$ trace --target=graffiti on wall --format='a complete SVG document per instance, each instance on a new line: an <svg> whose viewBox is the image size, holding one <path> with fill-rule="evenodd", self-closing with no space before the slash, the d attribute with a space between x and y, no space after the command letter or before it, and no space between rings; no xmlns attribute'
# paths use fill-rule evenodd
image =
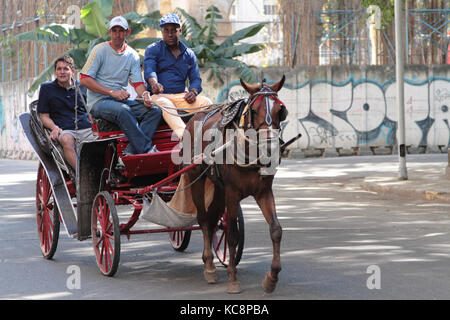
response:
<svg viewBox="0 0 450 320"><path fill-rule="evenodd" d="M293 148L348 148L366 146L392 146L397 144L397 132L398 110L396 103L396 83L394 79L382 83L374 80L365 78L357 79L351 74L347 80L339 82L327 80L309 80L297 85L287 82L279 93L279 97L288 107L289 115L282 127L282 138L289 138L301 132L303 136ZM405 79L405 114L406 144L413 146L450 146L450 78L434 76L424 81L417 81L410 79ZM246 96L238 81L234 81L219 93L218 101Z"/></svg>
<svg viewBox="0 0 450 320"><path fill-rule="evenodd" d="M28 97L26 95L26 90L29 84L28 81L16 81L11 83L2 83L0 86L0 157L23 159L30 159L34 157L32 149L22 131L19 119L19 115L27 110Z"/></svg>
<svg viewBox="0 0 450 320"><path fill-rule="evenodd" d="M2 102L2 98L0 95L0 134L2 134L5 130L5 114L4 107Z"/></svg>
<svg viewBox="0 0 450 320"><path fill-rule="evenodd" d="M301 132L303 137L289 148L348 148L366 146L392 146L397 144L397 130L398 112L396 104L396 87L395 79L381 81L373 78L383 79L385 70L381 69L370 78L356 75L343 69L336 72L343 80L338 81L329 79L299 80L303 74L290 70L291 74L278 96L287 106L289 114L282 126L282 138L286 140ZM405 79L405 112L406 144L413 146L425 146L429 147L450 146L450 78L448 69L446 76L429 76L430 72L425 70ZM0 157L19 158L29 158L33 156L32 150L21 129L19 115L27 110L27 105L38 97L36 92L34 98L27 97L25 92L29 85L29 79L12 83L0 83ZM210 92L210 97L217 96L217 102L248 96L238 80L230 82L228 86L217 93L205 83L203 92ZM268 71L267 82L276 82L282 77L274 75L283 71L273 69Z"/></svg>

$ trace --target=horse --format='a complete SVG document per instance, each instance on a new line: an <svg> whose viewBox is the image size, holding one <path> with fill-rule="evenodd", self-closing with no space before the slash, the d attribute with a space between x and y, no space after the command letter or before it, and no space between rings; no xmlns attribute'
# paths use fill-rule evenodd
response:
<svg viewBox="0 0 450 320"><path fill-rule="evenodd" d="M278 221L272 187L275 172L262 172L269 166L263 163L261 155L252 160L249 156L249 150L252 142L258 144L258 154L268 146L279 143L279 136L273 133L280 129L280 123L287 118L287 108L278 98L278 93L283 86L285 79L284 75L280 81L272 85L267 85L264 80L261 84L247 84L241 78L240 83L249 95L248 100L241 101L232 121L224 121L224 109L217 112L200 112L190 119L186 126L187 136L188 141L182 140L183 145L187 142L191 149L186 151L194 152L195 143L198 143L198 131L196 136L195 127L204 134L209 130L215 129L224 142L227 130L233 130L240 133L235 134L234 139L218 148L229 152L237 152L239 141L245 143L245 159L250 163L246 164L239 163L234 156L232 163L207 163L203 161L187 173L191 186L192 201L197 209L197 219L203 234L204 245L202 257L204 264L204 277L209 284L217 281L216 269L213 262L214 256L212 250L212 235L222 214L226 209L229 228L228 242L230 259L227 268L228 280L226 293L241 293L241 288L236 276L236 266L235 257L239 236L237 221L238 208L241 200L249 196L253 196L262 212L269 227L273 248L273 257L270 270L263 279L262 285L265 292L270 293L274 291L278 280L278 275L281 270L280 249L282 234L282 227ZM214 186L214 192L211 204L206 209L205 200L205 179L210 179ZM263 143L248 138L241 133L251 130L259 137L268 132L269 138L261 138L268 145L260 147ZM212 145L202 139L201 146L203 154L214 154L205 151ZM278 165L281 158L279 151L275 156Z"/></svg>

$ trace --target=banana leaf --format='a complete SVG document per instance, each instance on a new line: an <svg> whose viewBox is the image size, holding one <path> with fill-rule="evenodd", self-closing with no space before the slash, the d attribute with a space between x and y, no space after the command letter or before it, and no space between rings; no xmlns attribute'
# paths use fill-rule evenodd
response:
<svg viewBox="0 0 450 320"><path fill-rule="evenodd" d="M134 49L145 49L151 44L160 40L159 38L139 38L132 40L128 41L128 45Z"/></svg>
<svg viewBox="0 0 450 320"><path fill-rule="evenodd" d="M26 93L31 97L34 93L39 88L41 84L52 79L52 77L54 74L54 64L58 57L57 57L51 61L51 62L44 71L42 71L34 81ZM83 49L76 48L67 51L63 54L69 54L74 60L76 68L81 68L86 60L87 50Z"/></svg>
<svg viewBox="0 0 450 320"><path fill-rule="evenodd" d="M219 47L219 49L221 48L225 48L233 46L234 44L243 39L256 35L266 24L266 22L262 22L248 27L243 29L239 30L225 40Z"/></svg>
<svg viewBox="0 0 450 320"><path fill-rule="evenodd" d="M49 81L54 73L54 63L56 59L56 57L47 67L44 71L42 71L34 81L28 90L28 96L32 97L34 93L38 88L39 90L40 85L46 81Z"/></svg>
<svg viewBox="0 0 450 320"><path fill-rule="evenodd" d="M249 83L254 83L257 81L256 76L255 76L253 71L248 65L241 61L233 59L222 58L218 58L215 60L218 65L223 68L230 68L234 69L235 73L246 82Z"/></svg>
<svg viewBox="0 0 450 320"><path fill-rule="evenodd" d="M89 3L91 3L96 2L100 8L102 12L104 17L108 17L112 15L112 11L114 3L114 0L90 0Z"/></svg>
<svg viewBox="0 0 450 320"><path fill-rule="evenodd" d="M81 10L81 19L85 27L86 32L96 37L106 38L108 34L108 29L107 25L105 21L105 17L102 12L102 11L97 2L92 2L85 6Z"/></svg>
<svg viewBox="0 0 450 320"><path fill-rule="evenodd" d="M85 47L89 41L96 39L96 37L88 33L83 29L78 29L76 28L72 30L70 34L71 43L78 45L83 44L81 43L86 43Z"/></svg>
<svg viewBox="0 0 450 320"><path fill-rule="evenodd" d="M159 27L161 16L158 10L153 12L145 15L141 15L135 12L130 12L122 16L128 21L131 31L131 35L135 35L141 31L146 27L152 28L159 31Z"/></svg>
<svg viewBox="0 0 450 320"><path fill-rule="evenodd" d="M204 32L203 28L198 23L195 18L190 15L184 10L180 8L176 8L175 12L180 14L182 18L182 25L183 37L184 37L191 40L194 39L199 39L199 35Z"/></svg>
<svg viewBox="0 0 450 320"><path fill-rule="evenodd" d="M72 25L64 24L56 24L52 23L54 24L45 25L34 30L22 33L15 36L14 38L20 41L31 41L54 42L70 42L72 32L74 28Z"/></svg>
<svg viewBox="0 0 450 320"><path fill-rule="evenodd" d="M220 47L216 50L214 51L214 55L218 57L227 58L231 58L260 51L265 48L266 44L250 44L244 43L242 44L236 45L229 47L224 48Z"/></svg>

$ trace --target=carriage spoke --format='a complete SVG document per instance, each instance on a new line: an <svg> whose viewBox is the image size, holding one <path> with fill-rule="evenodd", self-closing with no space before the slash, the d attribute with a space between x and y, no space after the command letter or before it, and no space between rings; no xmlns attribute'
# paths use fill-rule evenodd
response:
<svg viewBox="0 0 450 320"><path fill-rule="evenodd" d="M100 260L103 267L104 272L107 272L108 269L107 264L107 245L103 239L102 243L102 247L101 258Z"/></svg>

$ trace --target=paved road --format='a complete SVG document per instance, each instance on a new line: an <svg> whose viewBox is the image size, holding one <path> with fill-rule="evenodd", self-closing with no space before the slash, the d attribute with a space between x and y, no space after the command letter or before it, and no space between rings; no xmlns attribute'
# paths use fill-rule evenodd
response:
<svg viewBox="0 0 450 320"><path fill-rule="evenodd" d="M132 237L130 241L123 237L121 260L118 272L114 278L103 277L97 269L90 241L79 242L62 233L54 260L48 261L41 258L34 217L34 199L37 162L0 160L0 299L259 299L450 299L449 261L450 257L450 204L410 199L406 201L397 195L381 195L360 189L358 182L371 172L396 163L396 157L379 156L291 160L285 160L276 176L274 189L279 217L283 227L282 256L283 268L277 290L272 295L264 294L260 284L271 263L271 244L267 226L253 199L246 199L243 203L246 233L244 254L237 270L244 292L239 295L226 295L225 290L227 277L225 268L218 268L219 282L209 286L203 281L201 254L202 243L200 231L194 232L189 246L185 252L179 253L172 250L166 234L140 235ZM446 162L446 155L425 155L413 157L414 161L422 163L441 161ZM74 269L80 271L80 289L74 288L71 276Z"/></svg>

